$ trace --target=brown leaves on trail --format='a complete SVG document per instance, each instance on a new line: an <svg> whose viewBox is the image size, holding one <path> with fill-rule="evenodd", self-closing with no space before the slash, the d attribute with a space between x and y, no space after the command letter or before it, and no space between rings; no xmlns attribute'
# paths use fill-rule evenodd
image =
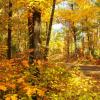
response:
<svg viewBox="0 0 100 100"><path fill-rule="evenodd" d="M100 59L97 59L96 61L96 65L100 65Z"/></svg>
<svg viewBox="0 0 100 100"><path fill-rule="evenodd" d="M28 60L24 60L21 62L22 66L27 67L29 67L29 63Z"/></svg>
<svg viewBox="0 0 100 100"><path fill-rule="evenodd" d="M9 88L15 89L16 87L16 85L14 84L12 84L8 82L0 82L0 90L5 91Z"/></svg>
<svg viewBox="0 0 100 100"><path fill-rule="evenodd" d="M36 63L40 66L42 66L42 61L41 60L37 60Z"/></svg>

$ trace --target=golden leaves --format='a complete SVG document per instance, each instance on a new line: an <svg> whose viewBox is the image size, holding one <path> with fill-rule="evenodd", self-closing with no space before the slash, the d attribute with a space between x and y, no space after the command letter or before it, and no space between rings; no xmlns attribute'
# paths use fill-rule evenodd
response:
<svg viewBox="0 0 100 100"><path fill-rule="evenodd" d="M89 20L95 19L97 16L98 18L97 14L100 10L100 9L97 8L99 7L89 7L86 9L82 9L79 11L81 19L82 18L83 19L87 17Z"/></svg>
<svg viewBox="0 0 100 100"><path fill-rule="evenodd" d="M78 5L80 8L89 7L90 5L90 1L88 0L75 0L75 1Z"/></svg>
<svg viewBox="0 0 100 100"><path fill-rule="evenodd" d="M21 62L24 67L29 67L29 65L28 60L24 60Z"/></svg>
<svg viewBox="0 0 100 100"><path fill-rule="evenodd" d="M6 96L5 100L19 100L17 98L17 94L10 94L6 95Z"/></svg>
<svg viewBox="0 0 100 100"><path fill-rule="evenodd" d="M76 22L79 20L79 15L78 17L79 13L78 15L79 12L76 10L77 11L69 10L58 10L58 17L63 19L67 21L71 21Z"/></svg>
<svg viewBox="0 0 100 100"><path fill-rule="evenodd" d="M26 93L29 97L33 95L31 94L38 94L40 96L44 96L45 92L45 89L39 89L38 87L32 86L27 86L24 88L26 91Z"/></svg>
<svg viewBox="0 0 100 100"><path fill-rule="evenodd" d="M24 82L24 78L22 78L24 77L20 78L16 81L19 83L23 83Z"/></svg>
<svg viewBox="0 0 100 100"><path fill-rule="evenodd" d="M0 83L0 90L6 91L7 89L8 88L4 85L1 85Z"/></svg>
<svg viewBox="0 0 100 100"><path fill-rule="evenodd" d="M66 20L67 21L71 21L75 23L79 22L83 19L87 19L86 18L89 20L95 20L98 16L98 12L100 12L100 9L99 8L92 5L89 0L75 0L70 2L76 2L77 5L78 3L77 8L75 5L76 8L72 10L70 9L65 9L59 10L59 8L56 12L57 17L65 21Z"/></svg>
<svg viewBox="0 0 100 100"><path fill-rule="evenodd" d="M41 60L37 60L37 63L40 67L42 64Z"/></svg>

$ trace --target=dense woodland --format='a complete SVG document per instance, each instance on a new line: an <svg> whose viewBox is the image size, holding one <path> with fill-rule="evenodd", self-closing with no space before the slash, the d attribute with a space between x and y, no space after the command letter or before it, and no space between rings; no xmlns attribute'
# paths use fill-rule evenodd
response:
<svg viewBox="0 0 100 100"><path fill-rule="evenodd" d="M100 7L100 0L0 0L0 100L100 100Z"/></svg>

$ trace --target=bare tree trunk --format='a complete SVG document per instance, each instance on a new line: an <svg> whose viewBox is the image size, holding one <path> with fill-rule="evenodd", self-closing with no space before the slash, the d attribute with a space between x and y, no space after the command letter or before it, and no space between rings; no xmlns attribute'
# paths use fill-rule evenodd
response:
<svg viewBox="0 0 100 100"><path fill-rule="evenodd" d="M20 24L18 24L18 51L21 52L22 51L21 48L21 39L20 36L21 38L21 33Z"/></svg>
<svg viewBox="0 0 100 100"><path fill-rule="evenodd" d="M84 37L83 35L82 42L82 53L83 57L86 55L84 54L85 52L85 42Z"/></svg>
<svg viewBox="0 0 100 100"><path fill-rule="evenodd" d="M100 42L100 24L97 28L97 47L99 51L98 55L100 55L100 44L99 46Z"/></svg>
<svg viewBox="0 0 100 100"><path fill-rule="evenodd" d="M75 51L74 54L75 52L75 57L77 57L77 39L76 28L74 24L74 22L71 22L72 33L73 35L74 41ZM73 12L74 10L74 4L71 4L71 8Z"/></svg>
<svg viewBox="0 0 100 100"><path fill-rule="evenodd" d="M74 52L76 58L77 56L77 38L76 29L74 23L74 22L70 22L71 34L72 32L74 43L74 48L75 46Z"/></svg>
<svg viewBox="0 0 100 100"><path fill-rule="evenodd" d="M67 42L65 43L67 48L66 47L67 51L66 50L67 54L66 56L67 56L66 59L68 62L69 60L70 54L69 50L70 44L70 39L69 32L67 32L65 40Z"/></svg>
<svg viewBox="0 0 100 100"><path fill-rule="evenodd" d="M85 57L85 37L83 33L81 41L82 45L82 56ZM81 22L82 33L84 31L83 27L84 23L85 22Z"/></svg>
<svg viewBox="0 0 100 100"><path fill-rule="evenodd" d="M48 54L49 48L50 37L52 28L52 26L54 15L55 8L56 0L53 0L52 10L50 20L48 32L47 36L46 45L45 51L45 55L44 59L46 59Z"/></svg>
<svg viewBox="0 0 100 100"><path fill-rule="evenodd" d="M32 21L33 14L31 10L29 10L28 13L28 25L29 37L29 49L33 49L34 48L33 41L34 43L33 38L33 19ZM30 54L29 59L29 63L33 63L33 50Z"/></svg>
<svg viewBox="0 0 100 100"><path fill-rule="evenodd" d="M35 61L33 60L37 60L41 58L40 48L41 44L40 36L41 22L41 15L40 11L39 11L34 8L32 12L30 9L28 17L28 23L29 37L29 49L33 49L33 52L30 53L29 62L32 63Z"/></svg>
<svg viewBox="0 0 100 100"><path fill-rule="evenodd" d="M93 34L89 32L87 33L88 41L88 53L90 57L93 57L94 53L94 49L93 40Z"/></svg>
<svg viewBox="0 0 100 100"><path fill-rule="evenodd" d="M11 39L12 27L12 20L11 22L12 14L12 4L11 0L9 0L9 6L8 19L8 38L7 42L8 44L8 48L7 55L8 59L11 59Z"/></svg>
<svg viewBox="0 0 100 100"><path fill-rule="evenodd" d="M74 39L75 51L75 57L77 57L77 44L76 33L74 29L73 30L73 35Z"/></svg>
<svg viewBox="0 0 100 100"><path fill-rule="evenodd" d="M46 22L46 37L48 33L48 22Z"/></svg>

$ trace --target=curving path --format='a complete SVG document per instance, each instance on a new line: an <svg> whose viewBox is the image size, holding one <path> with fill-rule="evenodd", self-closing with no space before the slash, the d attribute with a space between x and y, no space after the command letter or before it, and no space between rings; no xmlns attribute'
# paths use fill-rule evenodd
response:
<svg viewBox="0 0 100 100"><path fill-rule="evenodd" d="M100 65L80 65L80 70L84 72L83 73L87 76L90 76L96 79L99 79L100 81Z"/></svg>

